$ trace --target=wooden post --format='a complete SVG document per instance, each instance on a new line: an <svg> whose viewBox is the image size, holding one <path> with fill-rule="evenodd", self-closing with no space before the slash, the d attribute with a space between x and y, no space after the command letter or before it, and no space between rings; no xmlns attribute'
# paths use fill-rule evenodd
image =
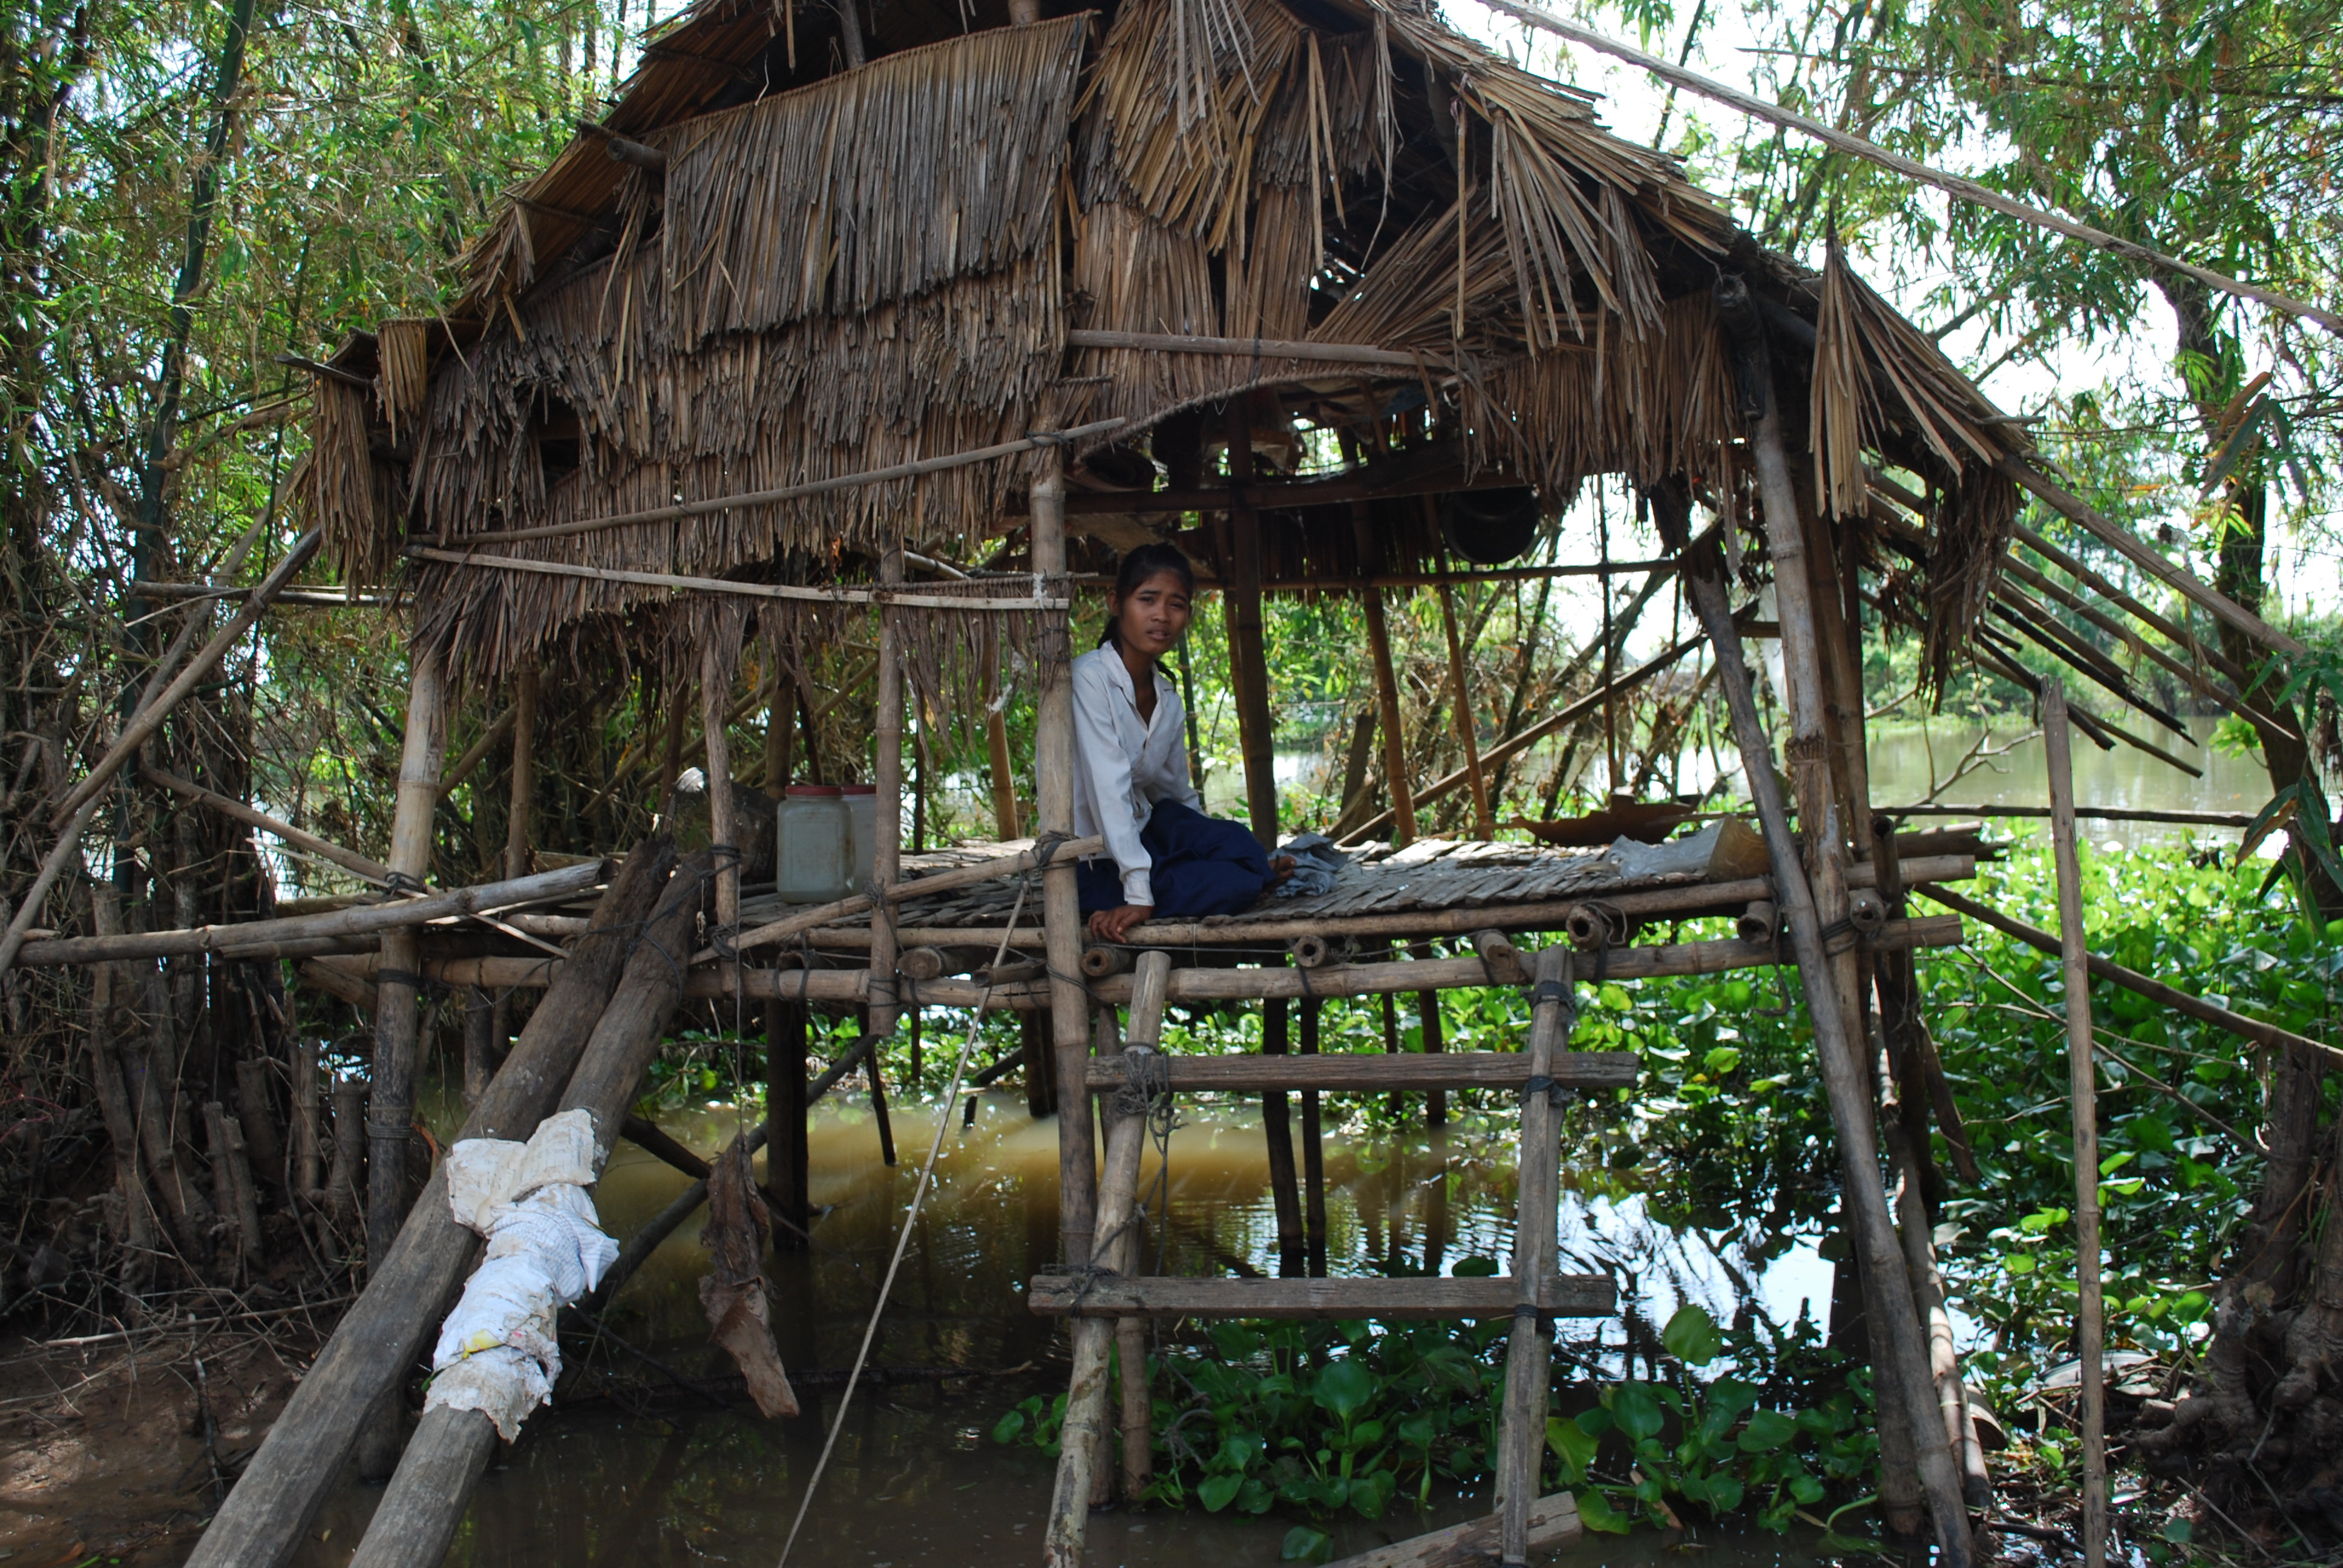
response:
<svg viewBox="0 0 2343 1568"><path fill-rule="evenodd" d="M1393 838L1402 847L1413 842L1419 832L1403 739L1401 704L1382 591L1369 585L1359 589L1373 670L1387 788L1393 819ZM1353 505L1353 518L1362 575L1369 574L1379 558L1366 503Z"/></svg>
<svg viewBox="0 0 2343 1568"><path fill-rule="evenodd" d="M1496 1478L1501 1565L1521 1565L1526 1561L1531 1512L1537 1499L1550 1385L1551 1329L1534 1315L1517 1313L1511 1323ZM1552 1093L1528 1091L1522 1100L1517 1221L1510 1271L1529 1301L1535 1282L1554 1271L1556 1256L1561 1117ZM1555 1059L1567 1049L1575 1017L1571 950L1557 943L1541 950L1535 962L1528 1070L1533 1082L1552 1077Z"/></svg>
<svg viewBox="0 0 2343 1568"><path fill-rule="evenodd" d="M904 711L900 610L883 606L879 612L879 648L876 676L874 729L875 837L870 849L870 889L875 896L900 880ZM900 1010L896 1001L896 946L894 910L881 898L872 910L870 962L872 1000L867 1031L889 1037L895 1032ZM882 584L896 585L903 581L904 557L899 542L882 554L880 573ZM877 1052L870 1069L874 1097L880 1093Z"/></svg>
<svg viewBox="0 0 2343 1568"><path fill-rule="evenodd" d="M1148 1320L1131 1316L1116 1321L1116 1349L1120 1364L1121 1421L1122 1439L1122 1489L1126 1506L1139 1507L1151 1481L1151 1399L1146 1364L1148 1336Z"/></svg>
<svg viewBox="0 0 2343 1568"><path fill-rule="evenodd" d="M1476 836L1484 842L1493 839L1495 830L1480 756L1459 628L1451 587L1443 581L1436 588L1443 622L1453 696L1454 719L1466 766Z"/></svg>
<svg viewBox="0 0 2343 1568"><path fill-rule="evenodd" d="M1089 1096L1083 1091L1089 1047L1088 1000L1079 978L1082 940L1074 862L1053 855L1042 872L1046 957L1051 980L1052 1050L1059 1126L1061 1244L1065 1260L1077 1263L1091 1257L1096 1191L1096 1170ZM1071 677L1071 625L1068 611L1046 612L1034 650L1039 674L1035 773L1040 834L1071 836L1074 754ZM1067 571L1063 472L1054 449L1032 486L1031 532L1033 570L1055 582Z"/></svg>
<svg viewBox="0 0 2343 1568"><path fill-rule="evenodd" d="M982 618L982 665L988 683L985 731L997 838L1004 841L1021 837L1020 815L1015 789L1015 776L1005 717L1005 693L999 648L999 631L995 618L989 615Z"/></svg>
<svg viewBox="0 0 2343 1568"><path fill-rule="evenodd" d="M1425 1053L1441 1053L1445 1050L1438 990L1427 990L1416 994L1422 1050ZM1447 1108L1444 1090L1433 1089L1425 1091L1426 1124L1430 1130L1445 1127ZM1429 944L1413 944L1410 950L1411 959L1422 960L1429 955Z"/></svg>
<svg viewBox="0 0 2343 1568"><path fill-rule="evenodd" d="M689 680L688 677L678 677L678 689L662 693L665 709L661 735L660 770L656 804L657 811L665 812L680 772Z"/></svg>
<svg viewBox="0 0 2343 1568"><path fill-rule="evenodd" d="M1061 1452L1044 1544L1044 1568L1082 1568L1082 1548L1092 1493L1092 1471L1102 1457L1109 1353L1114 1337L1112 1319L1075 1315L1071 1324L1073 1363L1061 1436ZM1127 1273L1136 1254L1136 1185L1149 1118L1140 1115L1113 1115L1108 1128L1104 1168L1099 1184L1098 1239L1086 1259L1091 1268ZM1161 1015L1170 970L1169 954L1155 950L1142 955L1134 972L1129 1037L1133 1046L1160 1040ZM1081 1096L1081 1079L1065 1081L1067 1105ZM1061 1107L1061 1136L1066 1115Z"/></svg>
<svg viewBox="0 0 2343 1568"><path fill-rule="evenodd" d="M414 1112L420 939L413 928L387 931L381 939L382 965L378 971L375 1050L369 1079L367 1238L369 1272L386 1260L407 1211L407 1154ZM431 869L431 831L444 745L444 670L437 652L415 651L388 861L395 887L421 891Z"/></svg>
<svg viewBox="0 0 2343 1568"><path fill-rule="evenodd" d="M2105 1568L2107 1501L2104 1422L2103 1337L2098 1159L2093 1027L2071 769L2071 739L2062 684L2055 676L2043 684L2043 724L2051 802L2072 1101L2077 1300L2075 1342L2080 1367L2079 1399L2083 1449L2084 1547L2087 1568Z"/></svg>
<svg viewBox="0 0 2343 1568"><path fill-rule="evenodd" d="M1320 1093L1315 1089L1302 1091L1302 1160L1304 1235L1308 1273L1312 1277L1325 1277L1328 1250L1324 1157ZM1316 997L1303 1000L1301 1007L1299 1052L1305 1057L1319 1054L1322 1004Z"/></svg>
<svg viewBox="0 0 2343 1568"><path fill-rule="evenodd" d="M1270 1089L1262 1092L1262 1119L1266 1145L1268 1172L1277 1225L1281 1276L1299 1276L1306 1271L1302 1220L1300 1206L1287 1095L1282 1089ZM1288 1008L1286 999L1270 999L1264 1002L1262 1055L1276 1057L1289 1054Z"/></svg>
<svg viewBox="0 0 2343 1568"><path fill-rule="evenodd" d="M1249 397L1240 392L1228 400L1227 431L1232 558L1223 600L1235 702L1238 712L1250 825L1264 851L1275 852L1278 842L1278 805L1273 751L1273 721L1270 707L1262 616L1262 558L1260 518L1243 495L1253 477Z"/></svg>
<svg viewBox="0 0 2343 1568"><path fill-rule="evenodd" d="M1747 783L1766 839L1779 903L1807 995L1843 1171L1843 1198L1867 1280L1875 1282L1884 1307L1872 1325L1882 1346L1875 1383L1896 1381L1944 1568L1971 1568L1975 1553L1956 1465L1938 1423L1912 1289L1880 1180L1869 1076L1843 1008L1835 1005L1835 976L1824 940L1818 898L1792 837L1773 768L1772 750L1756 708L1726 595L1721 548L1713 540L1686 558L1684 580L1713 646ZM1678 509L1676 537L1684 536L1684 497L1654 495ZM1777 578L1797 576L1776 558Z"/></svg>

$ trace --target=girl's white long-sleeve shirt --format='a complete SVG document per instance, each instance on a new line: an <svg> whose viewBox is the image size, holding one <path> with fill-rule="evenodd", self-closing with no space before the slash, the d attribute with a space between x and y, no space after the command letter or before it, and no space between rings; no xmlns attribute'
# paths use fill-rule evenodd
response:
<svg viewBox="0 0 2343 1568"><path fill-rule="evenodd" d="M1133 679L1118 648L1109 643L1078 658L1072 663L1072 701L1076 744L1074 830L1077 836L1101 835L1120 873L1125 903L1152 906L1151 858L1140 839L1156 802L1170 799L1202 812L1204 803L1192 782L1184 744L1184 711L1172 683L1159 668L1154 672L1155 703L1151 721L1140 718Z"/></svg>

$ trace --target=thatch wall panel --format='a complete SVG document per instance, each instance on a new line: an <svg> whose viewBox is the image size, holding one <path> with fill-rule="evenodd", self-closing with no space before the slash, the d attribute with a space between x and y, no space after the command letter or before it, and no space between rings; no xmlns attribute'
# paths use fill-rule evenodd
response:
<svg viewBox="0 0 2343 1568"><path fill-rule="evenodd" d="M663 246L679 348L696 347L719 334L767 330L812 314L860 312L928 291L949 279L994 271L1025 256L1051 237L1089 17L1079 15L1031 27L998 29L884 57L869 67L689 123L663 136L670 150Z"/></svg>

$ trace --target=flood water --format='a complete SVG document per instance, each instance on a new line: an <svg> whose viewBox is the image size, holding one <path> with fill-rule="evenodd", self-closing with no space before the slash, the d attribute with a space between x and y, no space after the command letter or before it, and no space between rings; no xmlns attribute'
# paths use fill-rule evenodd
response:
<svg viewBox="0 0 2343 1568"><path fill-rule="evenodd" d="M776 1563L830 1424L936 1121L933 1102L892 1108L901 1164L884 1167L868 1105L828 1101L818 1110L811 1156L818 1250L773 1258L776 1334L806 1412L783 1422L675 1396L631 1413L605 1400L538 1412L483 1482L448 1563L468 1566ZM1020 1094L984 1093L972 1128L953 1110L942 1157L870 1360L875 1367L964 1370L966 1379L865 1384L790 1561L856 1568L1037 1563L1054 1466L1038 1450L995 1445L989 1430L1020 1399L1064 1390L1064 1338L1057 1323L1022 1310L1024 1281L1056 1255L1056 1122L1031 1119ZM1511 1116L1499 1127L1461 1126L1360 1144L1326 1139L1331 1273L1450 1272L1464 1258L1505 1259L1513 1225ZM1648 1220L1642 1197L1601 1171L1564 1173L1562 1268L1615 1274L1628 1312L1658 1323L1684 1299L1794 1322L1803 1304L1825 1316L1832 1274L1805 1238L1765 1268L1738 1241L1665 1230ZM1276 1233L1258 1107L1190 1101L1169 1145L1168 1225L1150 1234L1171 1272L1276 1272ZM689 1377L731 1370L708 1342L696 1290L708 1261L693 1222L669 1241L613 1304L604 1323L629 1344ZM1292 1521L1193 1511L1094 1514L1088 1561L1095 1564L1275 1563ZM682 1190L685 1178L622 1141L597 1194L607 1228L622 1240ZM332 1498L298 1561L304 1568L341 1568L382 1493L351 1480ZM1335 1530L1341 1555L1486 1512L1486 1500L1448 1497L1426 1517L1396 1504L1380 1529L1352 1517ZM1557 1354L1618 1376L1629 1331L1620 1318L1563 1326ZM1594 1535L1551 1560L1592 1567L1655 1562L1664 1542L1650 1532L1626 1538ZM1794 1536L1713 1539L1707 1560L1755 1564L1811 1560ZM735 1132L731 1109L710 1107L668 1117L669 1131L706 1152ZM660 1375L622 1350L578 1342L569 1358L637 1383ZM1162 1164L1151 1149L1141 1190L1153 1192Z"/></svg>

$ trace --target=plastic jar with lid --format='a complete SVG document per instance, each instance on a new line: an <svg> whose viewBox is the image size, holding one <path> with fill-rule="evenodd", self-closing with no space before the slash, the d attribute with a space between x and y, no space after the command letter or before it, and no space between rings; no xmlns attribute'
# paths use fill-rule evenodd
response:
<svg viewBox="0 0 2343 1568"><path fill-rule="evenodd" d="M776 892L787 903L815 904L833 901L848 896L852 833L850 819L840 787L822 785L789 785L778 809Z"/></svg>
<svg viewBox="0 0 2343 1568"><path fill-rule="evenodd" d="M877 809L877 786L868 784L850 784L841 787L844 806L851 823L852 839L848 866L853 891L867 890L875 873L875 850L878 840Z"/></svg>

